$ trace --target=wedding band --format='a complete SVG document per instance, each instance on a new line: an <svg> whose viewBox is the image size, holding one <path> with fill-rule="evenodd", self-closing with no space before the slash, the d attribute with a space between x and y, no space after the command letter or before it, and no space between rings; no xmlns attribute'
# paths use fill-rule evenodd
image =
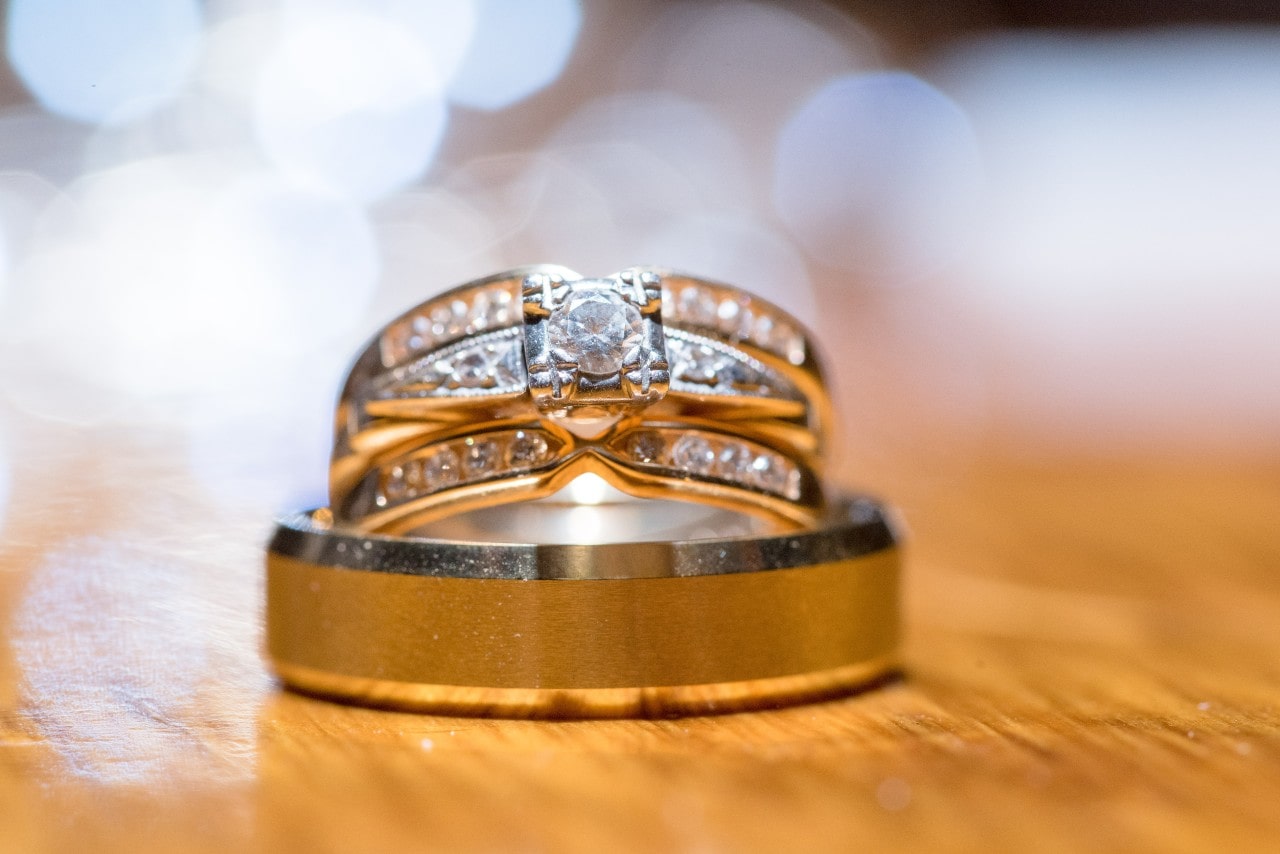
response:
<svg viewBox="0 0 1280 854"><path fill-rule="evenodd" d="M893 672L898 635L898 559L893 534L879 505L864 499L836 502L820 522L803 532L722 539L588 545L453 542L372 534L335 528L324 511L280 520L267 560L267 645L275 670L287 684L302 692L372 705L447 713L571 717L687 714L760 707L844 694Z"/></svg>
<svg viewBox="0 0 1280 854"><path fill-rule="evenodd" d="M795 319L765 301L728 286L649 268L633 268L602 279L585 279L566 268L545 265L519 269L461 286L418 306L385 326L358 357L340 398L330 483L332 513L342 524L373 532L404 534L441 517L551 495L586 473L638 498L680 498L733 509L770 520L781 530L815 525L826 510L819 469L832 420L831 405L812 344Z"/></svg>

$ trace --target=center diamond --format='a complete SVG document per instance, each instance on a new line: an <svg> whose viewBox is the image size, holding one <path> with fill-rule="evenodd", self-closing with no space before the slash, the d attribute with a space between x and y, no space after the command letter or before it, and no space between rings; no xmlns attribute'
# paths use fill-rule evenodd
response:
<svg viewBox="0 0 1280 854"><path fill-rule="evenodd" d="M557 357L576 363L581 371L594 375L608 375L617 373L629 362L635 361L644 338L644 327L640 311L606 283L574 282L574 287L567 299L551 313L547 321L548 342Z"/></svg>

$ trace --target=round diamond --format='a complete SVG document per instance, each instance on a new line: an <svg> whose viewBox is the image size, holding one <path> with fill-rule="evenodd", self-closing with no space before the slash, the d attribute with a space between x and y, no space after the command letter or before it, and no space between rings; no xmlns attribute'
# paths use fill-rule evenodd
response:
<svg viewBox="0 0 1280 854"><path fill-rule="evenodd" d="M552 312L547 322L549 342L558 355L576 363L582 372L598 375L616 374L629 361L633 360L643 339L643 323L639 310L610 288L584 288L571 292L565 302Z"/></svg>
<svg viewBox="0 0 1280 854"><path fill-rule="evenodd" d="M400 466L394 466L387 473L383 488L383 492L387 499L396 500L404 497L408 491L405 479L405 474L404 469Z"/></svg>
<svg viewBox="0 0 1280 854"><path fill-rule="evenodd" d="M465 468L468 476L474 478L484 477L493 473L498 465L500 449L496 441L485 439L477 440L468 438L464 454Z"/></svg>
<svg viewBox="0 0 1280 854"><path fill-rule="evenodd" d="M682 291L680 297L680 312L688 322L695 325L708 326L713 325L717 315L718 306L714 296L695 286L689 286Z"/></svg>
<svg viewBox="0 0 1280 854"><path fill-rule="evenodd" d="M460 475L458 458L456 453L448 447L437 452L423 464L422 473L427 489L436 490L457 483Z"/></svg>
<svg viewBox="0 0 1280 854"><path fill-rule="evenodd" d="M507 450L507 463L513 468L527 468L537 465L546 459L549 449L546 439L538 434L518 430L512 438Z"/></svg>
<svg viewBox="0 0 1280 854"><path fill-rule="evenodd" d="M627 452L636 462L653 464L662 462L666 443L662 436L655 432L644 431L631 436L627 444Z"/></svg>
<svg viewBox="0 0 1280 854"><path fill-rule="evenodd" d="M792 484L794 468L781 458L771 454L760 454L751 465L751 473L758 486L765 490L781 494L788 494L793 491ZM798 489L798 478L796 482Z"/></svg>
<svg viewBox="0 0 1280 854"><path fill-rule="evenodd" d="M749 472L755 459L755 454L747 447L741 443L733 442L726 445L719 455L719 461L718 470L719 476L727 480L742 482L750 480Z"/></svg>
<svg viewBox="0 0 1280 854"><path fill-rule="evenodd" d="M686 434L677 441L672 452L672 457L676 466L691 473L706 475L711 473L716 466L717 456L715 449L706 439L696 435Z"/></svg>

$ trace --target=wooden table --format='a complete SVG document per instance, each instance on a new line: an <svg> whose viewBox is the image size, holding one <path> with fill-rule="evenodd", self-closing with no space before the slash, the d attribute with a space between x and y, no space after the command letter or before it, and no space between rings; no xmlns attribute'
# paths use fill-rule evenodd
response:
<svg viewBox="0 0 1280 854"><path fill-rule="evenodd" d="M9 413L16 470L0 582L0 851L484 850L739 850L1280 851L1280 536L1280 463L1089 459L1076 455L1019 462L1011 454L975 447L942 473L911 453L853 462L843 478L868 477L892 495L909 524L906 673L895 685L834 702L759 713L658 721L536 722L429 717L344 707L279 691L260 660L261 545L267 520L214 507L185 479L176 442L163 434L36 424Z"/></svg>

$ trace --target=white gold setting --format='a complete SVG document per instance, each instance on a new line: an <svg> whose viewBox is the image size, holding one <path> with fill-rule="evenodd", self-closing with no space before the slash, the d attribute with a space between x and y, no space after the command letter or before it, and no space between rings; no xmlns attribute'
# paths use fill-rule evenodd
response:
<svg viewBox="0 0 1280 854"><path fill-rule="evenodd" d="M614 423L625 414L662 400L670 381L661 310L661 283L657 274L633 269L605 279L586 279L539 272L526 277L522 284L524 350L528 389L540 413L562 419L569 430L588 423L594 432Z"/></svg>
<svg viewBox="0 0 1280 854"><path fill-rule="evenodd" d="M523 352L523 329L507 328L466 338L387 372L378 383L376 399L422 399L493 395L522 395L529 387ZM669 390L700 396L754 397L800 401L800 392L785 377L732 345L680 329L667 329L664 334L668 360Z"/></svg>

